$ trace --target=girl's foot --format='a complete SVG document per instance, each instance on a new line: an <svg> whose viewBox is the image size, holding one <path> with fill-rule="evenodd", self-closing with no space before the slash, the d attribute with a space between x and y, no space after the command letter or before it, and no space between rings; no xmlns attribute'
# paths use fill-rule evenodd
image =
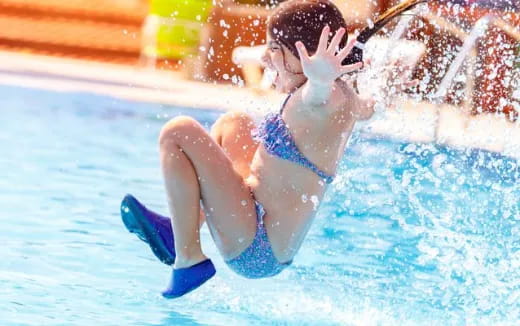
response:
<svg viewBox="0 0 520 326"><path fill-rule="evenodd" d="M136 234L139 238L148 244L157 258L162 262L168 265L172 265L175 261L176 253L175 255L173 233L170 219L160 215L148 209L137 200L134 196L127 194L124 198L121 204L121 214L123 222L129 231Z"/></svg>
<svg viewBox="0 0 520 326"><path fill-rule="evenodd" d="M176 268L172 269L172 273L169 285L166 290L161 293L166 298L178 298L194 290L199 287L214 276L216 272L213 264L209 258L192 266L184 268Z"/></svg>

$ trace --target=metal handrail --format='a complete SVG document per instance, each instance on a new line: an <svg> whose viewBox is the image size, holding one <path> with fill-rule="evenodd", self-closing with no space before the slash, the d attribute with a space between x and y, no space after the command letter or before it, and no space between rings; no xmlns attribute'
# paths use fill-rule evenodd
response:
<svg viewBox="0 0 520 326"><path fill-rule="evenodd" d="M462 65L464 61L468 54L472 53L471 50L474 46L478 38L483 35L488 28L490 22L492 18L491 16L486 16L479 19L475 24L473 28L465 39L463 45L461 49L450 66L446 74L442 80L436 92L433 96L433 100L439 101L445 97L450 86L456 74Z"/></svg>
<svg viewBox="0 0 520 326"><path fill-rule="evenodd" d="M456 74L462 65L465 59L468 55L472 57L476 56L474 46L478 38L484 34L486 30L492 26L498 27L516 40L520 42L520 31L512 25L501 18L490 14L479 19L469 33L464 30L453 23L444 18L433 15L431 12L425 12L421 14L421 16L431 22L434 22L443 29L449 32L464 41L463 45L438 87L437 92L432 96L432 100L439 102L443 100L447 93L448 89L451 85ZM468 89L468 91L472 91L472 89Z"/></svg>

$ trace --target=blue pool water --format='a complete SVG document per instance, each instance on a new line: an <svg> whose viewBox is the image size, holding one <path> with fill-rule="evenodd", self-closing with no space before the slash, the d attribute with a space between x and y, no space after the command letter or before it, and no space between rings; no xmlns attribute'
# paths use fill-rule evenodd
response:
<svg viewBox="0 0 520 326"><path fill-rule="evenodd" d="M163 213L167 211L159 167L156 138L161 125L172 116L189 113L208 127L220 114L214 111L195 111L152 104L135 103L86 94L57 93L0 86L0 195L0 325L433 325L518 325L520 321L520 169L518 161L482 151L458 151L439 146L402 143L356 133L349 146L336 179L331 187L306 240L292 267L275 278L264 280L245 280L234 274L223 264L205 228L202 233L204 250L217 264L217 276L200 289L179 300L167 301L158 294L168 282L169 268L156 261L147 247L126 231L119 217L119 201L126 192L134 193L151 207Z"/></svg>

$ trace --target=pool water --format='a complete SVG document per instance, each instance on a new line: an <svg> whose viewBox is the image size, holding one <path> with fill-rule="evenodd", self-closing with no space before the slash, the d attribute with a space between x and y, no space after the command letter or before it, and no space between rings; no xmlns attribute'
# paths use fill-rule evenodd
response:
<svg viewBox="0 0 520 326"><path fill-rule="evenodd" d="M203 248L216 264L218 275L200 289L178 300L165 300L159 295L169 279L169 267L156 261L147 246L125 230L119 215L119 202L126 192L131 192L152 208L165 214L167 210L159 166L157 136L162 124L172 116L190 114L208 127L221 113L209 110L197 111L160 105L130 102L88 94L60 93L0 86L1 107L0 150L0 223L0 325L7 325L429 325L519 325L520 318L520 166L518 161L495 154L474 150L460 151L436 145L402 143L359 132L352 138L336 179L330 188L306 240L292 267L273 279L247 280L233 274L223 263L205 227L202 232Z"/></svg>

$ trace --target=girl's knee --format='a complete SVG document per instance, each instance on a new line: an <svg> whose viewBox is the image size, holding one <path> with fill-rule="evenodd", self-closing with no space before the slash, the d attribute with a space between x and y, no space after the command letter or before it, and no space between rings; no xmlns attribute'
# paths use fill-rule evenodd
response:
<svg viewBox="0 0 520 326"><path fill-rule="evenodd" d="M254 127L254 123L252 118L247 114L243 112L237 111L232 111L226 113L217 120L212 127L211 130L212 137L217 140L217 139L221 139L223 134L227 131L248 130Z"/></svg>
<svg viewBox="0 0 520 326"><path fill-rule="evenodd" d="M237 112L239 111L235 112L230 112L229 117L229 118L233 123L237 124L242 127L250 127L254 125L253 119L247 114L243 112Z"/></svg>
<svg viewBox="0 0 520 326"><path fill-rule="evenodd" d="M159 143L161 147L172 145L176 145L180 144L184 141L196 136L200 131L203 127L194 119L190 117L186 116L179 116L168 121L162 128L160 132L159 139Z"/></svg>
<svg viewBox="0 0 520 326"><path fill-rule="evenodd" d="M232 124L237 125L235 124L246 126L252 124L253 122L252 118L247 114L243 112L237 111L232 111L227 113L222 116L215 122L215 126L219 126Z"/></svg>

